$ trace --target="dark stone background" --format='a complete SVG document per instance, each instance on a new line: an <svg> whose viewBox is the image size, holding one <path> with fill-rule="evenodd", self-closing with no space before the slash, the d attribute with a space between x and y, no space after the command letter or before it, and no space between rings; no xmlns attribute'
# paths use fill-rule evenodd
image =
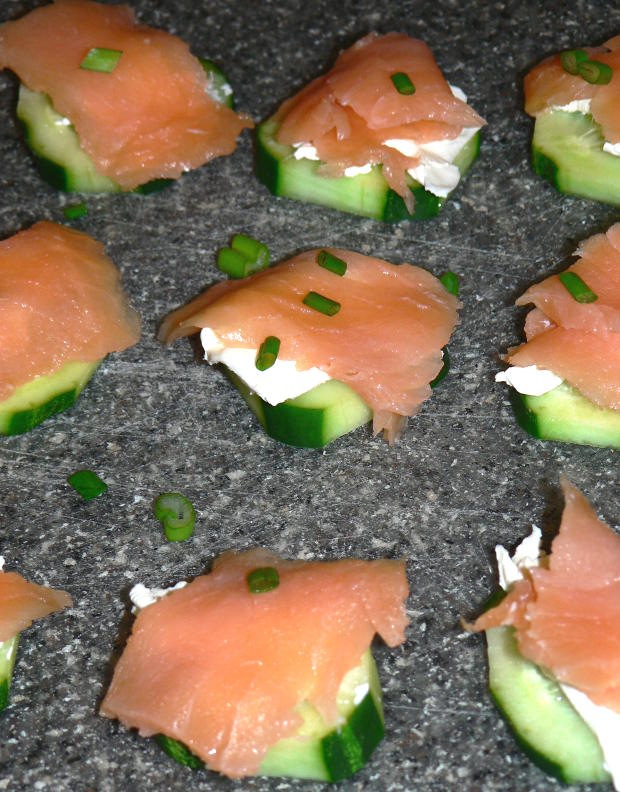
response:
<svg viewBox="0 0 620 792"><path fill-rule="evenodd" d="M10 707L0 720L0 790L113 790L320 789L316 784L260 779L237 782L176 766L153 744L98 716L97 707L129 628L128 590L138 580L157 587L202 572L222 550L262 544L294 558L407 557L410 586L408 643L393 652L380 645L375 652L384 686L388 735L368 766L342 790L548 790L560 788L522 756L487 693L483 638L463 634L458 616L474 616L496 583L492 559L495 542L513 546L535 523L553 531L561 514L560 473L568 474L613 526L620 520L617 455L610 450L546 444L530 439L515 425L503 387L493 383L501 352L521 338L523 314L512 301L533 281L566 266L578 241L608 227L619 215L614 208L560 195L531 172L528 156L532 124L522 111L521 77L541 57L563 48L600 42L620 31L619 6L605 2L415 2L373 3L368 0L205 3L140 0L140 19L182 35L195 51L220 62L236 90L237 106L259 120L331 63L337 51L370 30L404 32L426 39L448 79L464 89L487 122L478 163L436 220L394 227L274 197L253 177L253 139L246 131L235 154L188 174L169 190L147 198L125 195L87 197L88 216L73 224L104 242L143 321L143 338L135 348L108 358L75 407L25 436L0 441L0 548L10 569L72 593L75 608L34 625L23 636ZM163 349L153 337L161 317L216 279L215 252L238 230L267 242L275 262L307 247L334 245L423 266L438 274L449 268L461 275L464 311L450 347L453 370L394 448L361 429L320 451L291 449L268 439L225 378L199 362L187 340ZM7 71L0 76L0 237L6 237L42 218L64 222L62 207L76 199L54 192L41 181L19 137L13 113L17 81ZM152 499L165 490L181 490L195 503L199 517L194 538L182 545L166 544L151 512ZM98 471L110 485L106 496L85 504L66 484L67 475L84 466ZM3 0L2 17L18 17L35 3Z"/></svg>

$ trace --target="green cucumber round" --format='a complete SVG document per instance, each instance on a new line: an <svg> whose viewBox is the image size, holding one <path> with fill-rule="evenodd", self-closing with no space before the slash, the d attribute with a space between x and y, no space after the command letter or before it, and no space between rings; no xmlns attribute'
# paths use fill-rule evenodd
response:
<svg viewBox="0 0 620 792"><path fill-rule="evenodd" d="M14 435L27 432L51 416L71 407L86 385L100 364L101 360L93 362L68 362L60 369L52 374L38 377L16 388L11 395L0 404L0 435Z"/></svg>
<svg viewBox="0 0 620 792"><path fill-rule="evenodd" d="M0 714L8 705L11 680L16 657L19 640L19 634L1 643L0 644Z"/></svg>
<svg viewBox="0 0 620 792"><path fill-rule="evenodd" d="M384 735L384 723L381 690L376 665L369 649L362 655L361 664L346 674L337 694L337 706L340 723L336 728L327 724L317 710L307 702L301 702L297 710L303 721L295 736L281 740L271 747L260 766L259 775L308 779L330 782L336 782L350 777L364 766ZM174 760L194 769L205 767L204 763L181 743L164 735L157 735L155 739ZM362 685L368 688L361 701L357 701L356 692Z"/></svg>
<svg viewBox="0 0 620 792"><path fill-rule="evenodd" d="M509 724L520 746L540 768L566 783L587 783L609 781L609 774L604 770L602 752L595 736L564 695L559 685L542 673L539 667L524 658L519 653L513 627L497 627L486 631L489 668L489 688L498 708Z"/></svg>
<svg viewBox="0 0 620 792"><path fill-rule="evenodd" d="M540 396L532 396L519 393L514 388L510 388L510 398L518 424L531 435L539 439L614 448L620 449L620 411L601 408L587 399L567 383L563 383L552 390Z"/></svg>
<svg viewBox="0 0 620 792"><path fill-rule="evenodd" d="M430 218L438 214L445 200L428 191L417 181L409 179L409 187L414 197L414 213L409 213L401 196L391 189L382 174L380 165L373 167L370 173L351 177L329 178L318 173L321 162L304 159L295 160L293 147L278 143L276 137L279 125L272 117L259 126L257 134L257 157L256 172L258 177L274 195L316 204L368 217L385 222L398 222L402 220L421 220ZM480 143L479 131L461 150L454 163L464 175L478 155Z"/></svg>
<svg viewBox="0 0 620 792"><path fill-rule="evenodd" d="M620 202L620 158L603 150L604 140L600 127L588 113L548 110L536 118L532 143L532 164L535 171L554 185L560 192L589 198L618 206Z"/></svg>

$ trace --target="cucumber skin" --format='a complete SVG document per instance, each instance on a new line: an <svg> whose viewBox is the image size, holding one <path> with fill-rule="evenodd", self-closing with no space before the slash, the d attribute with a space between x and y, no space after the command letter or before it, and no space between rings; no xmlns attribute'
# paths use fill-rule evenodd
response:
<svg viewBox="0 0 620 792"><path fill-rule="evenodd" d="M81 393L102 361L91 363L69 363L53 374L37 378L16 389L6 402L0 402L0 435L9 436L26 433L48 418L71 407ZM52 393L57 384L60 393ZM39 401L37 391L44 393ZM24 405L24 409L19 409L20 400ZM10 402L10 409L6 409L6 404Z"/></svg>
<svg viewBox="0 0 620 792"><path fill-rule="evenodd" d="M553 390L541 396L528 396L510 388L509 396L517 422L521 428L537 439L620 449L620 411L602 409L588 400L564 382Z"/></svg>
<svg viewBox="0 0 620 792"><path fill-rule="evenodd" d="M604 782L611 779L603 766L603 757L595 736L566 698L557 683L544 676L538 667L519 654L513 627L497 627L486 631L488 647L489 675L489 688L494 701L520 747L537 766L550 775L567 784ZM542 729L545 737L552 732L545 725L541 725L539 714L532 712L527 722L515 723L514 716L519 717L519 712L510 712L510 701L504 697L501 682L506 686L507 678L502 679L501 665L507 661L514 675L510 679L510 696L516 700L522 696L516 685L520 680L515 678L517 674L529 676L528 684L531 692L534 686L540 690L540 695L545 698L543 715L547 715L552 706L560 717L571 720L571 736L579 729L582 752L579 756L575 750L566 751L561 747L559 753L568 753L565 765L540 752L542 748L536 745L537 732ZM549 704L550 699L554 699L554 705ZM518 730L523 730L528 736Z"/></svg>
<svg viewBox="0 0 620 792"><path fill-rule="evenodd" d="M419 183L413 180L410 188L414 198L414 213L410 214L401 196L389 188L376 166L370 174L353 177L329 178L316 174L321 163L301 160L297 161L292 157L293 148L275 142L278 125L272 118L259 126L257 133L257 150L256 173L258 177L274 195L303 200L390 223L406 220L423 220L432 218L438 214L445 200L427 190ZM281 167L286 167L290 171L299 170L299 180L317 179L323 188L321 199L289 194L289 190L280 188ZM357 201L338 196L339 186L346 187L348 193L355 184L360 185L360 195L366 189L382 191L383 201L378 195L366 207L362 197ZM462 161L458 164L463 176L478 155L480 146L480 132L464 147ZM372 176L374 184L367 188L368 176ZM280 158L273 151L275 146L281 149ZM280 161L285 157L286 161L283 166Z"/></svg>
<svg viewBox="0 0 620 792"><path fill-rule="evenodd" d="M578 112L568 113L564 111L546 111L536 118L533 137L531 162L534 171L544 179L550 182L559 192L592 199L620 207L620 158L603 150L604 139L600 127L591 116Z"/></svg>

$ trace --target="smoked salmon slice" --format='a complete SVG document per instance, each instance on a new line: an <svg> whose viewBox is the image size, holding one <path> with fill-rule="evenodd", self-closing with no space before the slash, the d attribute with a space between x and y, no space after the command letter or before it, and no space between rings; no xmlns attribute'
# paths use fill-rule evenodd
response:
<svg viewBox="0 0 620 792"><path fill-rule="evenodd" d="M0 401L9 397L15 389L36 377L54 373L71 361L90 362L99 361L109 352L122 350L136 343L140 334L140 317L130 306L121 285L120 273L104 252L103 245L84 233L47 221L42 221L0 243Z"/></svg>
<svg viewBox="0 0 620 792"><path fill-rule="evenodd" d="M2 572L3 560L0 556L0 644L12 638L31 625L34 621L71 606L72 602L70 595L66 591L56 590L29 582L16 572Z"/></svg>
<svg viewBox="0 0 620 792"><path fill-rule="evenodd" d="M346 672L357 665L377 632L389 646L398 646L405 638L406 617L404 603L408 591L404 561L376 561L298 562L285 561L267 551L258 549L226 554L215 561L211 573L200 577L140 610L101 707L101 714L138 729L143 737L161 733L181 742L213 769L234 777L256 773L272 744L294 733L302 721L296 708L303 701L312 704L329 723L337 722L336 694ZM247 577L257 569L276 571L279 582L274 589L253 594Z"/></svg>
<svg viewBox="0 0 620 792"><path fill-rule="evenodd" d="M483 614L471 627L475 631L506 625L514 626L520 654L550 672L559 681L583 691L594 702L620 712L620 641L617 633L620 620L620 537L598 517L582 493L564 477L562 483L565 506L558 535L553 541L547 563L523 570L524 579L517 582L498 606Z"/></svg>
<svg viewBox="0 0 620 792"><path fill-rule="evenodd" d="M298 372L316 368L353 389L373 411L374 433L384 430L390 441L399 435L408 416L415 414L431 393L430 384L442 368L442 349L447 343L458 320L459 301L429 272L410 264L394 265L379 259L340 249L327 249L328 253L346 262L346 273L340 278L317 264L321 250L310 250L243 280L219 283L165 319L158 335L166 343L209 327L226 346L258 349L266 337L275 335L280 341L279 361L295 361ZM316 292L339 304L339 311L331 317L307 306L303 301L308 292Z"/></svg>
<svg viewBox="0 0 620 792"><path fill-rule="evenodd" d="M97 170L127 191L159 178L176 178L183 172L199 166L215 157L232 153L241 130L252 126L252 122L209 96L205 71L184 42L176 36L137 23L129 6L100 4L86 0L56 0L53 4L40 7L18 20L4 23L0 28L0 68L11 68L29 90L48 94L56 112L70 120L78 134L81 148L93 161ZM79 67L92 49L115 50L122 53L112 72L94 71Z"/></svg>

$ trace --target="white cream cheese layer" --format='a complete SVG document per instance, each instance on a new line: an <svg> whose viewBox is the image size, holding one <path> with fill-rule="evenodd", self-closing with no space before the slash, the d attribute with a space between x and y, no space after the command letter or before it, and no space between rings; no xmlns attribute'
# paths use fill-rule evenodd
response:
<svg viewBox="0 0 620 792"><path fill-rule="evenodd" d="M594 704L585 693L573 687L559 682L560 687L575 709L596 736L604 756L604 767L612 777L615 789L620 791L620 752L617 747L620 742L620 714L606 707ZM495 549L501 586L505 591L512 584L523 577L521 570L539 565L541 556L540 545L542 532L534 525L532 533L521 542L512 556L499 544Z"/></svg>
<svg viewBox="0 0 620 792"><path fill-rule="evenodd" d="M258 352L257 348L229 347L209 328L203 328L200 335L205 354L205 358L210 364L223 363L246 383L248 387L271 405L276 405L288 399L296 397L329 380L329 375L315 367L301 371L297 370L295 361L278 359L268 370L261 371L256 368L256 357Z"/></svg>
<svg viewBox="0 0 620 792"><path fill-rule="evenodd" d="M133 605L132 612L136 613L141 610L153 604L165 596L169 593L187 586L187 581L181 581L171 587L162 589L158 588L149 589L149 588L140 583L134 585L130 591L130 599Z"/></svg>
<svg viewBox="0 0 620 792"><path fill-rule="evenodd" d="M553 106L551 110L559 110L567 112L580 112L584 114L590 113L590 99L584 99L580 100L574 100L565 105L559 106ZM605 140L603 147L604 151L615 156L620 156L620 142L615 144Z"/></svg>
<svg viewBox="0 0 620 792"><path fill-rule="evenodd" d="M404 139L386 139L383 144L409 157L420 157L420 163L407 171L413 179L419 182L430 192L440 197L446 197L459 183L461 174L457 166L453 163L458 154L478 131L481 127L464 127L456 139L442 139L418 145L415 141ZM316 149L311 143L301 142L294 145L294 158L299 159L319 160ZM353 166L345 169L344 176L351 177L370 172L373 164L367 163L361 166ZM460 88L450 85L450 90L457 99L466 102L468 98Z"/></svg>
<svg viewBox="0 0 620 792"><path fill-rule="evenodd" d="M526 395L539 396L544 394L554 389L564 381L552 372L544 369L539 369L534 365L524 367L513 366L504 371L498 372L495 377L495 382L504 382L522 394Z"/></svg>

